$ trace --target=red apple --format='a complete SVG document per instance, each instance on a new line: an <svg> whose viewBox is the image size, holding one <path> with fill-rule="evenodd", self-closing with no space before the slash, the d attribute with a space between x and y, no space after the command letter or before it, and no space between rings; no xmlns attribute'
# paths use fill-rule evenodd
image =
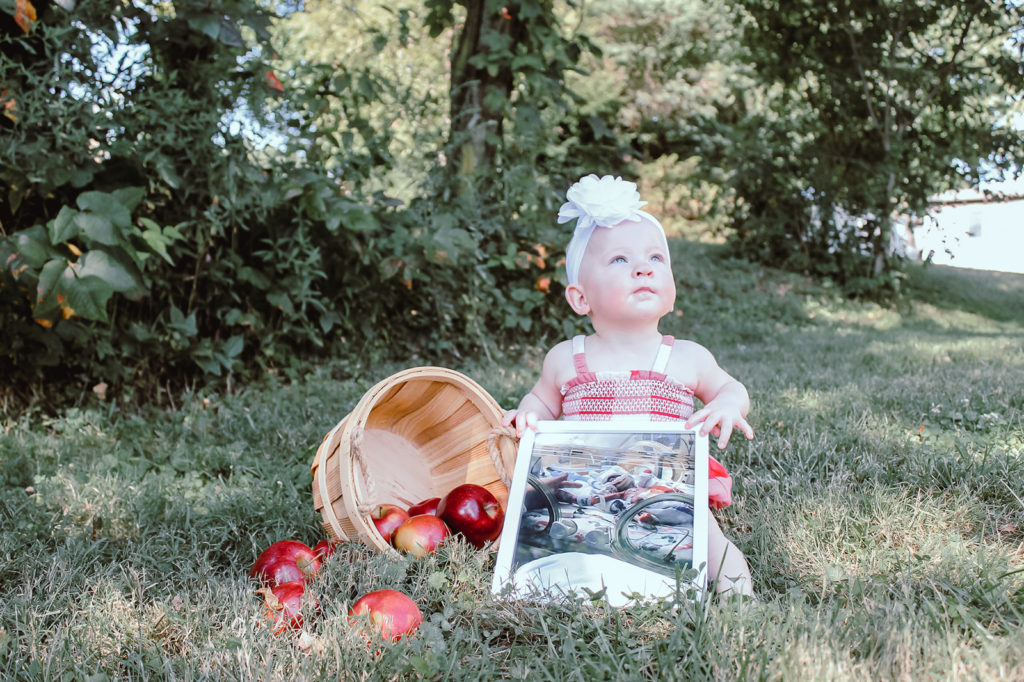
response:
<svg viewBox="0 0 1024 682"><path fill-rule="evenodd" d="M309 580L320 569L320 561L316 553L304 543L293 540L285 540L274 543L259 556L249 572L250 577L258 578L265 584L272 586L288 582Z"/></svg>
<svg viewBox="0 0 1024 682"><path fill-rule="evenodd" d="M369 593L358 599L349 611L349 619L351 624L360 617L368 616L372 625L366 624L373 630L379 632L382 638L389 641L396 641L417 629L422 620L422 614L416 603L408 596L395 590L385 589Z"/></svg>
<svg viewBox="0 0 1024 682"><path fill-rule="evenodd" d="M410 516L414 516L424 514L436 515L436 510L442 498L434 497L422 501L409 507L408 512Z"/></svg>
<svg viewBox="0 0 1024 682"><path fill-rule="evenodd" d="M393 543L396 548L403 552L420 558L435 550L439 544L452 534L450 529L439 517L427 514L409 517L395 532L393 536Z"/></svg>
<svg viewBox="0 0 1024 682"><path fill-rule="evenodd" d="M301 581L291 581L258 590L264 597L264 613L267 619L271 621L274 634L279 634L289 629L300 629L303 623L302 609L305 584Z"/></svg>
<svg viewBox="0 0 1024 682"><path fill-rule="evenodd" d="M313 551L322 562L327 558L331 556L335 553L337 547L340 543L338 541L331 539L324 539L319 542L313 547Z"/></svg>
<svg viewBox="0 0 1024 682"><path fill-rule="evenodd" d="M480 548L500 535L504 519L504 513L496 498L484 487L469 483L458 486L450 491L441 501L437 510L438 517L445 521L454 532L462 535L475 547Z"/></svg>
<svg viewBox="0 0 1024 682"><path fill-rule="evenodd" d="M393 534L401 524L411 516L407 511L397 505L389 504L378 504L371 513L371 518L376 529L381 536L385 541L390 542Z"/></svg>

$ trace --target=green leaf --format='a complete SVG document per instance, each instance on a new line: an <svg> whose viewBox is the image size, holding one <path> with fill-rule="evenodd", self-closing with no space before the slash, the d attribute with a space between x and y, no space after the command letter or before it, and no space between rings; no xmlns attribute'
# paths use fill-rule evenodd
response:
<svg viewBox="0 0 1024 682"><path fill-rule="evenodd" d="M106 322L108 318L106 311L106 305L115 290L103 280L94 276L81 276L76 270L78 265L72 265L62 258L57 258L48 262L41 270L37 290L37 299L32 313L38 318L46 317L58 309L67 317L75 315L88 319Z"/></svg>
<svg viewBox="0 0 1024 682"><path fill-rule="evenodd" d="M68 268L68 261L63 258L56 258L45 263L40 271L37 286L36 299L33 303L33 313L37 318L44 317L60 307L56 295L61 277Z"/></svg>
<svg viewBox="0 0 1024 682"><path fill-rule="evenodd" d="M167 226L163 228L163 232L165 236L173 240L180 241L185 239L185 237L178 228L180 226Z"/></svg>
<svg viewBox="0 0 1024 682"><path fill-rule="evenodd" d="M523 21L531 21L541 16L542 9L540 3L534 2L526 2L519 5L518 4L517 11L519 19Z"/></svg>
<svg viewBox="0 0 1024 682"><path fill-rule="evenodd" d="M341 224L342 217L342 213L338 211L328 211L324 219L325 221L325 228L332 233L336 233Z"/></svg>
<svg viewBox="0 0 1024 682"><path fill-rule="evenodd" d="M14 245L19 260L33 269L38 269L54 254L46 228L41 225L37 225L15 233L13 237Z"/></svg>
<svg viewBox="0 0 1024 682"><path fill-rule="evenodd" d="M484 105L487 110L492 111L499 111L503 109L508 101L508 99L505 95L504 92L496 88L490 88L487 92L484 98Z"/></svg>
<svg viewBox="0 0 1024 682"><path fill-rule="evenodd" d="M225 341L222 346L222 353L228 358L234 358L241 354L241 353L244 348L244 338L240 335L235 335Z"/></svg>
<svg viewBox="0 0 1024 682"><path fill-rule="evenodd" d="M95 177L96 171L95 167L91 166L85 167L76 167L71 170L71 183L73 187L78 188L87 186L93 179Z"/></svg>
<svg viewBox="0 0 1024 682"><path fill-rule="evenodd" d="M168 263L173 265L174 263L167 250L167 245L184 237L173 227L168 227L161 229L157 223L149 218L141 217L138 222L146 229L140 234L151 250L159 255Z"/></svg>
<svg viewBox="0 0 1024 682"><path fill-rule="evenodd" d="M480 45L487 48L484 52L499 53L508 53L512 42L512 37L504 33L497 31L491 30L482 32L479 39Z"/></svg>
<svg viewBox="0 0 1024 682"><path fill-rule="evenodd" d="M320 316L319 323L321 330L326 334L335 326L340 324L341 322L340 316L334 311L327 311Z"/></svg>
<svg viewBox="0 0 1024 682"><path fill-rule="evenodd" d="M238 29L235 25L231 24L227 17L220 17L218 38L221 43L233 47L244 47L244 41Z"/></svg>
<svg viewBox="0 0 1024 682"><path fill-rule="evenodd" d="M221 364L216 359L212 357L212 354L208 356L204 355L194 354L193 357L194 362L207 373L217 376L221 376Z"/></svg>
<svg viewBox="0 0 1024 682"><path fill-rule="evenodd" d="M182 185L182 180L180 176L177 172L172 161L167 157L163 155L156 156L154 163L155 169L163 182L173 189L177 189Z"/></svg>
<svg viewBox="0 0 1024 682"><path fill-rule="evenodd" d="M66 271L61 280L61 288L66 297L66 304L76 314L87 319L107 322L106 304L114 292L107 283L97 277L75 277Z"/></svg>
<svg viewBox="0 0 1024 682"><path fill-rule="evenodd" d="M78 231L90 244L118 245L122 243L121 233L107 217L91 213L79 212L73 218Z"/></svg>
<svg viewBox="0 0 1024 682"><path fill-rule="evenodd" d="M606 138L611 139L615 138L614 132L607 126L604 120L596 116L587 117L587 121L593 131L596 140L600 140Z"/></svg>
<svg viewBox="0 0 1024 682"><path fill-rule="evenodd" d="M115 226L122 229L130 227L131 221L130 210L114 195L103 192L91 191L80 194L77 198L76 202L80 210L91 212L106 218Z"/></svg>
<svg viewBox="0 0 1024 682"><path fill-rule="evenodd" d="M196 321L195 312L193 312L186 318L182 311L172 304L170 310L170 321L168 326L188 338L196 336L198 332Z"/></svg>
<svg viewBox="0 0 1024 682"><path fill-rule="evenodd" d="M380 226L379 222L376 217L365 208L360 207L356 209L351 210L346 213L347 225L350 229L363 232L377 230Z"/></svg>
<svg viewBox="0 0 1024 682"><path fill-rule="evenodd" d="M289 296L284 292L278 291L267 294L267 299L271 304L289 315L294 314L294 306Z"/></svg>
<svg viewBox="0 0 1024 682"><path fill-rule="evenodd" d="M158 229L154 230L150 229L142 232L141 236L151 250L161 256L168 264L173 265L174 263L167 251L166 246L170 241Z"/></svg>
<svg viewBox="0 0 1024 682"><path fill-rule="evenodd" d="M250 15L243 18L243 22L255 31L257 37L261 40L265 40L271 37L269 30L271 23L270 17L264 14L258 14L256 15Z"/></svg>
<svg viewBox="0 0 1024 682"><path fill-rule="evenodd" d="M514 288L509 293L510 298L518 302L523 302L530 298L532 294L531 290L523 288Z"/></svg>
<svg viewBox="0 0 1024 682"><path fill-rule="evenodd" d="M147 293L141 273L128 258L114 252L99 249L95 249L84 254L78 262L78 273L80 277L95 276L106 282L113 291L124 293L131 298L140 298Z"/></svg>
<svg viewBox="0 0 1024 682"><path fill-rule="evenodd" d="M272 283L268 277L261 272L247 265L241 268L238 272L238 279L248 283L261 290L266 290L270 288Z"/></svg>
<svg viewBox="0 0 1024 682"><path fill-rule="evenodd" d="M243 311L237 308L231 308L224 317L224 323L229 326L241 325L251 327L256 326L259 322L258 316L252 313Z"/></svg>
<svg viewBox="0 0 1024 682"><path fill-rule="evenodd" d="M16 213L26 193L21 192L12 186L8 192L8 201L10 205L10 209L11 213Z"/></svg>
<svg viewBox="0 0 1024 682"><path fill-rule="evenodd" d="M66 205L61 207L57 217L48 224L51 245L63 243L77 236L79 228L74 219L78 212L69 206Z"/></svg>
<svg viewBox="0 0 1024 682"><path fill-rule="evenodd" d="M424 3L427 9L427 15L424 21L424 25L428 27L430 36L434 38L440 35L442 31L453 23L453 11L454 3L443 0L428 0Z"/></svg>
<svg viewBox="0 0 1024 682"><path fill-rule="evenodd" d="M125 207L129 212L133 211L146 196L146 191L144 187L123 187L115 190L111 193L113 197Z"/></svg>
<svg viewBox="0 0 1024 682"><path fill-rule="evenodd" d="M533 54L517 55L512 61L511 66L514 72L524 71L527 67L532 70L542 72L546 71L546 66L540 56Z"/></svg>
<svg viewBox="0 0 1024 682"><path fill-rule="evenodd" d="M358 92L368 101L375 100L377 89L372 80L364 74L361 74L358 79L357 86Z"/></svg>
<svg viewBox="0 0 1024 682"><path fill-rule="evenodd" d="M212 14L204 14L188 18L188 25L192 29L203 33L215 40L219 39L221 26L219 16Z"/></svg>

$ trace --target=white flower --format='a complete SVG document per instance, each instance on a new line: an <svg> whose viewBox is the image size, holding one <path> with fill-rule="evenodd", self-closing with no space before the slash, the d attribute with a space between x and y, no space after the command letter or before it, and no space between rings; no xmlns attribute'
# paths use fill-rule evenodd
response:
<svg viewBox="0 0 1024 682"><path fill-rule="evenodd" d="M638 221L643 217L639 209L648 202L641 201L635 183L625 181L621 178L608 175L598 178L596 174L590 174L571 186L566 194L567 202L561 206L558 216L558 224L565 223L577 217L576 229L580 230L592 226L613 226L625 220Z"/></svg>

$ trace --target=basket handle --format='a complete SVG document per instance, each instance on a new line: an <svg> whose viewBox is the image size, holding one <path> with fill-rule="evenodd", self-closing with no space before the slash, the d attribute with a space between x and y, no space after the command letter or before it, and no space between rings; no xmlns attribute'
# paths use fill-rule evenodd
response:
<svg viewBox="0 0 1024 682"><path fill-rule="evenodd" d="M350 451L354 460L360 469L363 479L368 497L370 501L362 504L358 500L354 500L357 512L362 516L369 516L376 506L376 486L372 477L369 473L368 465L362 450L363 434L363 429L357 426L352 432L350 439Z"/></svg>
<svg viewBox="0 0 1024 682"><path fill-rule="evenodd" d="M516 433L513 427L496 426L491 429L487 437L487 445L490 457L501 480L507 488L511 486L511 478L506 471L499 444L500 438L509 438L515 445L516 439Z"/></svg>

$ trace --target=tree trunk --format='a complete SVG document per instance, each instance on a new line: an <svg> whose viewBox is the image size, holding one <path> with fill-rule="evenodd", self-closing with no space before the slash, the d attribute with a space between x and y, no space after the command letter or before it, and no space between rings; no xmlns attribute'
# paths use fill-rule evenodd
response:
<svg viewBox="0 0 1024 682"><path fill-rule="evenodd" d="M499 0L471 0L466 3L467 11L466 21L453 46L451 62L451 121L450 148L454 151L448 167L458 180L459 194L464 195L474 187L486 192L494 173L502 136L505 107L514 85L514 73L510 65L515 45L522 38L524 23ZM484 57L488 62L487 66L473 65L472 57ZM506 44L501 36L511 38Z"/></svg>
<svg viewBox="0 0 1024 682"><path fill-rule="evenodd" d="M888 255L888 250L893 227L893 199L895 191L896 176L894 172L890 170L887 180L884 211L879 217L878 232L873 238L874 257L873 274L876 278L889 270ZM888 140L886 146L888 152Z"/></svg>

